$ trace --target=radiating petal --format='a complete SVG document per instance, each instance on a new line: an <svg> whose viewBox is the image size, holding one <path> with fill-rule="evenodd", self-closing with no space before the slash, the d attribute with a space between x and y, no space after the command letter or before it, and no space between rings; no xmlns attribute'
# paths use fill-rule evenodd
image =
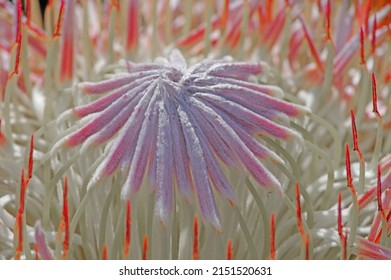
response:
<svg viewBox="0 0 391 280"><path fill-rule="evenodd" d="M225 139L228 141L235 152L237 156L241 161L248 169L252 175L262 186L280 191L282 191L281 187L279 183L276 179L268 170L264 168L262 164L258 161L253 153L240 139L233 129L217 114L209 107L201 102L194 98L190 98L190 102L207 116Z"/></svg>
<svg viewBox="0 0 391 280"><path fill-rule="evenodd" d="M243 99L251 100L254 104L258 106L272 109L277 111L282 112L290 116L297 116L302 113L305 109L291 103L281 100L272 97L246 88L239 87L235 85L221 84L217 84L219 85L212 86L212 88L216 94L226 96L238 95Z"/></svg>
<svg viewBox="0 0 391 280"><path fill-rule="evenodd" d="M206 137L203 131L203 126L197 125L199 119L191 115L195 112L195 110L191 111L188 107L188 113L189 111L188 117L193 126L199 141L202 149L207 170L210 177L214 185L218 191L232 203L236 202L236 197L231 187L221 169L217 162L213 153L210 147Z"/></svg>
<svg viewBox="0 0 391 280"><path fill-rule="evenodd" d="M235 132L239 137L242 142L253 152L256 157L265 158L270 158L278 162L283 163L284 161L275 153L259 143L240 125L238 124L237 120L234 120L230 113L223 110L217 108L213 108L208 102L203 102L212 108Z"/></svg>
<svg viewBox="0 0 391 280"><path fill-rule="evenodd" d="M214 65L208 69L205 73L205 75L208 75L220 77L231 77L237 79L247 79L251 75L256 75L262 72L265 68L269 68L266 64L262 62L257 63L235 62L230 63L223 63Z"/></svg>
<svg viewBox="0 0 391 280"><path fill-rule="evenodd" d="M93 94L100 94L105 93L112 90L117 89L130 83L136 81L141 78L153 76L160 73L155 70L153 71L146 71L130 74L123 74L119 75L114 78L99 82L83 82L78 84L78 88L82 93Z"/></svg>
<svg viewBox="0 0 391 280"><path fill-rule="evenodd" d="M74 110L75 114L79 117L83 117L90 114L98 112L103 110L112 103L123 95L128 92L135 87L140 85L148 80L151 81L159 76L156 75L155 76L145 77L132 82L126 84L106 95L89 104L75 107Z"/></svg>
<svg viewBox="0 0 391 280"><path fill-rule="evenodd" d="M107 175L111 175L122 161L126 160L127 150L132 146L136 139L136 136L140 128L145 115L145 110L149 103L153 95L156 85L156 81L151 84L138 104L130 117L128 121L119 134L120 134L114 143L107 157L103 161L97 169L94 174L93 178L93 182L99 179L103 174Z"/></svg>
<svg viewBox="0 0 391 280"><path fill-rule="evenodd" d="M173 149L174 165L175 173L179 191L183 195L188 199L190 199L192 192L192 183L189 162L189 158L187 154L185 140L183 132L180 123L179 117L177 111L176 105L172 104L169 101L167 104L167 110L170 118L171 130L171 134Z"/></svg>
<svg viewBox="0 0 391 280"><path fill-rule="evenodd" d="M240 87L244 87L264 94L276 97L281 98L283 97L283 93L282 89L276 86L271 85L267 85L257 84L250 82L246 78L245 80L241 79L221 77L211 77L208 76L204 77L195 79L195 83L198 84L214 85L217 84L229 84L236 85Z"/></svg>
<svg viewBox="0 0 391 280"><path fill-rule="evenodd" d="M149 151L153 140L152 133L157 127L157 106L155 102L150 102L146 111L144 121L141 127L137 142L132 159L128 173L127 179L124 185L122 192L122 196L129 199L131 192L135 192L139 190L147 165Z"/></svg>
<svg viewBox="0 0 391 280"><path fill-rule="evenodd" d="M216 207L208 177L202 149L200 143L192 125L186 113L180 105L178 108L178 114L180 118L185 138L187 150L190 162L193 178L195 184L198 201L201 212L205 219L210 222L218 229L221 227Z"/></svg>
<svg viewBox="0 0 391 280"><path fill-rule="evenodd" d="M67 137L67 143L70 145L77 145L85 141L86 139L100 130L111 122L115 116L131 103L134 97L140 90L143 90L149 85L143 84L124 94L105 109L101 112L97 114L96 118L93 118L89 123ZM140 95L139 97L135 99L140 99Z"/></svg>
<svg viewBox="0 0 391 280"><path fill-rule="evenodd" d="M270 121L262 116L256 114L250 110L238 104L231 101L225 99L219 96L205 93L196 93L194 96L208 101L215 106L222 109L222 107L226 111L235 116L245 123L247 127L249 127L253 133L265 133L276 137L282 139L287 139L292 136L298 137L299 139L300 136L292 130L289 129L283 126Z"/></svg>
<svg viewBox="0 0 391 280"><path fill-rule="evenodd" d="M196 111L192 114L196 114L197 122L202 128L204 132L209 144L213 150L220 159L225 163L234 166L236 161L234 157L230 147L226 143L222 137L218 135L216 131L205 118L202 114L198 114L200 113ZM176 90L170 86L172 85L167 85L167 88L171 88L172 92Z"/></svg>
<svg viewBox="0 0 391 280"><path fill-rule="evenodd" d="M159 102L159 109L158 134L156 156L157 160L156 173L157 182L156 197L156 211L164 225L168 225L173 208L173 151L170 127L170 119L166 109L165 110L164 102Z"/></svg>

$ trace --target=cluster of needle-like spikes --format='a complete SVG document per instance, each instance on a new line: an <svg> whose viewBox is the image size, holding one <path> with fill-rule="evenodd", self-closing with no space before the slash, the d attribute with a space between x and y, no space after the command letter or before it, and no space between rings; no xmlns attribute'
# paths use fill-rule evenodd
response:
<svg viewBox="0 0 391 280"><path fill-rule="evenodd" d="M235 195L218 161L231 165L242 164L260 185L282 192L280 183L258 159L281 160L277 155L255 139L254 135L266 135L284 140L299 134L275 121L282 116L298 117L305 109L272 96L283 93L279 88L250 82L250 77L265 71L265 63L233 62L229 60L210 61L206 60L187 68L185 60L178 51L173 51L169 61L161 58L157 63L141 64L127 63L127 72L105 81L94 83L85 82L78 85L80 92L92 95L105 94L90 104L79 106L65 113L65 117L71 113L82 118L81 125L64 139L58 143L57 147L65 142L69 146L83 144L82 152L92 144L100 144L112 138L107 155L97 169L90 184L92 185L102 178L111 175L120 167L127 177L123 187L122 196L128 198L141 187L144 175L148 173L149 183L156 191L156 210L163 223L167 224L173 208L173 191L174 177L181 194L188 199L195 193L203 217L219 229L220 224L214 200L210 180L217 191L232 203L236 201Z"/></svg>

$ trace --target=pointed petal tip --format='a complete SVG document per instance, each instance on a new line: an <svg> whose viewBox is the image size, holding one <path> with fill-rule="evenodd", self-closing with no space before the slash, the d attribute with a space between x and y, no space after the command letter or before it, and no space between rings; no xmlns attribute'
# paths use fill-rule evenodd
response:
<svg viewBox="0 0 391 280"><path fill-rule="evenodd" d="M89 92L90 88L94 83L88 82L82 82L75 85L76 92L84 93L85 94Z"/></svg>
<svg viewBox="0 0 391 280"><path fill-rule="evenodd" d="M263 187L268 191L272 192L276 192L280 195L282 196L284 193L284 191L279 181L273 176L268 184Z"/></svg>
<svg viewBox="0 0 391 280"><path fill-rule="evenodd" d="M157 205L156 206L155 210L155 214L159 219L160 223L163 227L163 228L167 229L170 224L172 215L171 211L167 211L166 209L163 209Z"/></svg>
<svg viewBox="0 0 391 280"><path fill-rule="evenodd" d="M129 188L126 188L125 184L122 188L121 193L121 199L125 201L130 199L130 192Z"/></svg>
<svg viewBox="0 0 391 280"><path fill-rule="evenodd" d="M101 165L100 165L95 171L87 185L87 190L89 190L93 187L95 186L99 183L104 179L104 175L105 175L102 169L103 169Z"/></svg>
<svg viewBox="0 0 391 280"><path fill-rule="evenodd" d="M67 139L61 139L58 141L51 147L50 152L50 157L55 158L55 154L60 148L64 146L69 146L67 147L72 146L68 144Z"/></svg>
<svg viewBox="0 0 391 280"><path fill-rule="evenodd" d="M296 140L300 142L301 144L304 141L303 136L299 133L293 130L294 129L286 128L287 130L286 138L283 139L286 140Z"/></svg>
<svg viewBox="0 0 391 280"><path fill-rule="evenodd" d="M57 126L58 126L63 123L67 120L73 115L75 114L74 109L70 109L68 110L67 110L60 114L57 118L56 123L55 121L56 125Z"/></svg>
<svg viewBox="0 0 391 280"><path fill-rule="evenodd" d="M121 193L121 198L124 200L130 200L133 194L134 194L139 190L133 190L135 189L131 188L129 183L128 182L124 182L126 183L122 186Z"/></svg>
<svg viewBox="0 0 391 280"><path fill-rule="evenodd" d="M207 218L208 222L210 222L211 226L212 226L214 231L219 234L222 234L223 232L223 230L219 217L215 216L217 217L211 217Z"/></svg>
<svg viewBox="0 0 391 280"><path fill-rule="evenodd" d="M187 64L185 59L182 54L179 50L175 48L175 49L172 50L170 54L170 61L177 67L182 70L184 70L187 68Z"/></svg>
<svg viewBox="0 0 391 280"><path fill-rule="evenodd" d="M194 199L192 191L189 191L185 192L178 189L177 189L180 194L181 195L183 199L185 199L186 202L189 203Z"/></svg>
<svg viewBox="0 0 391 280"><path fill-rule="evenodd" d="M271 151L269 151L268 157L272 162L282 164L280 165L284 165L285 163L284 159L283 159L275 153Z"/></svg>
<svg viewBox="0 0 391 280"><path fill-rule="evenodd" d="M261 70L260 72L265 73L270 73L271 69L270 65L267 62L263 61L258 61L258 65L260 66Z"/></svg>
<svg viewBox="0 0 391 280"><path fill-rule="evenodd" d="M294 104L297 109L297 115L295 116L303 116L311 113L312 112L310 108L306 107L303 105Z"/></svg>

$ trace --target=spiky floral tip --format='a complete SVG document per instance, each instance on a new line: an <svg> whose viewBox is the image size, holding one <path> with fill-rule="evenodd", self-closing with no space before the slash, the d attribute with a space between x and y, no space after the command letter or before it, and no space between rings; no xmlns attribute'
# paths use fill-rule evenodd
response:
<svg viewBox="0 0 391 280"><path fill-rule="evenodd" d="M72 147L83 143L82 150L93 144L100 144L112 138L107 155L97 169L90 184L90 187L102 178L113 174L119 166L128 175L122 190L122 197L128 198L140 188L145 173L149 174L149 184L156 192L156 211L163 224L167 224L173 209L173 187L175 179L180 193L189 200L194 192L197 196L200 210L204 218L218 228L220 224L212 191L211 185L233 204L236 200L234 192L220 166L219 160L228 165L242 164L259 184L281 192L280 182L257 159L271 158L281 162L278 156L253 138L254 134L271 136L284 140L297 135L294 131L275 122L281 116L298 116L306 110L302 107L277 99L274 95L281 92L280 88L252 83L249 77L261 73L267 65L263 63L233 62L229 59L215 60L205 60L188 68L184 59L179 51L173 50L168 60L160 58L154 63L137 63L126 62L127 72L105 81L93 83L85 82L78 85L80 91L89 95L106 94L90 104L79 106L65 113L66 116L72 113L81 118L82 125L55 146L66 144Z"/></svg>

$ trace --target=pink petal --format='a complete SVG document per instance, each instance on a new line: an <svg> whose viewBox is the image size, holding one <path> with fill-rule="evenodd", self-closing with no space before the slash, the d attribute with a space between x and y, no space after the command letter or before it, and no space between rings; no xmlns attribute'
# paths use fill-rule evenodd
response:
<svg viewBox="0 0 391 280"><path fill-rule="evenodd" d="M159 117L157 147L156 155L157 159L156 174L157 181L156 198L156 207L155 209L163 224L168 225L173 208L173 203L172 199L173 195L173 183L172 179L173 173L173 157L170 121L169 116L166 110L163 101L159 105Z"/></svg>
<svg viewBox="0 0 391 280"><path fill-rule="evenodd" d="M225 163L232 166L236 166L236 159L231 149L223 138L219 134L216 130L209 122L204 115L196 110L192 112L197 120L197 122L202 128L207 139L209 144L218 157Z"/></svg>
<svg viewBox="0 0 391 280"><path fill-rule="evenodd" d="M203 131L203 126L199 125L199 119L192 116L191 111L193 113L191 109L187 108L189 112L188 117L193 126L199 141L201 148L202 148L205 162L208 173L214 185L219 192L230 201L235 203L237 200L235 195L230 185L218 164L215 158L215 156L210 148L209 144L205 135Z"/></svg>
<svg viewBox="0 0 391 280"><path fill-rule="evenodd" d="M101 130L108 124L112 123L113 119L132 102L135 95L141 90L142 90L148 86L144 84L123 95L112 103L109 107L99 113L96 113L97 116L90 121L89 123L67 137L67 143L72 146L77 145L85 141L87 138ZM140 97L136 97L136 100L141 98ZM103 132L106 133L106 131Z"/></svg>
<svg viewBox="0 0 391 280"><path fill-rule="evenodd" d="M156 75L154 76L150 76L142 78L132 82L129 82L112 92L100 98L93 102L86 105L75 107L74 111L77 116L83 117L92 113L98 112L103 110L124 94L128 92L132 89L148 81L152 81L159 76Z"/></svg>
<svg viewBox="0 0 391 280"><path fill-rule="evenodd" d="M242 94L234 93L230 94L220 95L222 97L226 100L232 101L232 102L247 108L257 114L272 120L276 119L279 116L285 113L279 112L271 108L267 108L259 105L254 102L253 99L248 98L244 98ZM191 86L189 89L190 92L194 92L195 94L202 93L208 93L212 95L216 95L216 91L211 88L213 86L207 86L199 87Z"/></svg>
<svg viewBox="0 0 391 280"><path fill-rule="evenodd" d="M248 77L252 75L256 75L262 72L266 68L267 68L266 64L261 62L256 63L234 62L229 63L223 63L214 65L207 70L205 74L220 77L230 77L240 79L248 79Z"/></svg>
<svg viewBox="0 0 391 280"><path fill-rule="evenodd" d="M203 152L201 145L187 114L183 108L180 105L177 110L183 130L188 154L197 196L200 210L204 218L212 224L215 228L220 229L221 227L216 207L208 177Z"/></svg>
<svg viewBox="0 0 391 280"><path fill-rule="evenodd" d="M225 85L216 85L211 87L217 95L228 96L238 96L243 99L250 100L256 105L266 108L275 110L281 112L285 113L290 116L298 116L305 109L297 105L281 100L272 97L252 90L240 87L234 85Z"/></svg>
<svg viewBox="0 0 391 280"><path fill-rule="evenodd" d="M219 132L221 136L225 139L235 152L237 156L247 168L253 177L263 186L267 188L271 188L278 191L282 192L281 186L274 176L266 169L263 166L256 158L252 151L242 142L240 138L236 133L218 114L201 102L194 98L190 98L190 102L201 111L203 112L213 125Z"/></svg>
<svg viewBox="0 0 391 280"><path fill-rule="evenodd" d="M179 122L179 117L175 107L169 101L167 105L167 110L170 117L171 131L172 144L175 150L173 153L174 161L174 166L179 192L183 195L188 199L190 199L192 192L191 176L189 162L189 158L187 154L185 140L182 129Z"/></svg>
<svg viewBox="0 0 391 280"><path fill-rule="evenodd" d="M287 139L293 136L299 137L295 132L285 127L271 121L234 102L225 99L219 96L205 93L198 93L193 96L208 101L215 106L221 108L240 119L250 127L252 132L259 133L265 133L276 137L282 139Z"/></svg>
<svg viewBox="0 0 391 280"><path fill-rule="evenodd" d="M110 79L100 82L84 82L79 84L78 87L81 92L88 94L101 94L121 87L129 84L138 80L142 78L148 78L152 79L158 77L160 73L158 70L153 70L149 71L146 71L129 74L123 74L114 78Z"/></svg>
<svg viewBox="0 0 391 280"><path fill-rule="evenodd" d="M224 78L226 77L210 78L211 77L207 78L197 79L196 82L199 83L206 82L212 84L229 84L236 85L242 87L243 87L265 94L281 98L282 96L283 98L283 91L278 87L271 85L267 85L257 84L243 80L239 80L234 78Z"/></svg>
<svg viewBox="0 0 391 280"><path fill-rule="evenodd" d="M100 176L100 174L111 175L116 169L121 162L126 159L127 151L132 145L135 140L140 128L143 121L146 108L148 106L149 102L154 94L154 91L156 87L156 80L149 87L142 97L140 101L135 108L128 121L124 127L120 134L114 143L108 155L101 164L95 173L94 178Z"/></svg>
<svg viewBox="0 0 391 280"><path fill-rule="evenodd" d="M142 181L147 165L149 151L153 142L152 142L154 138L152 137L153 131L157 129L157 115L158 113L156 107L157 107L156 103L151 101L146 111L145 118L140 130L137 142L137 144L133 145L135 147L131 162L130 167L127 178L122 191L122 197L127 198L127 200L132 192L137 192L141 185Z"/></svg>
<svg viewBox="0 0 391 280"><path fill-rule="evenodd" d="M239 125L237 121L232 119L234 115L230 116L228 112L214 107L207 102L203 104L209 105L217 114L221 116L224 121L236 132L242 142L253 152L256 157L265 158L270 158L278 162L282 163L284 162L279 156L269 149L262 145L257 142L246 130Z"/></svg>

